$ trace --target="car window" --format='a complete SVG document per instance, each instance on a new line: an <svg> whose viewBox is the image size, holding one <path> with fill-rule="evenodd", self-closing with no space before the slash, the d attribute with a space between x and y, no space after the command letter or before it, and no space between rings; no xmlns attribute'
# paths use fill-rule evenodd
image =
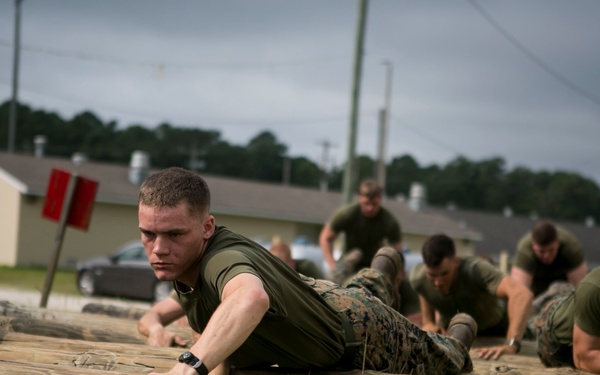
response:
<svg viewBox="0 0 600 375"><path fill-rule="evenodd" d="M129 247L123 250L118 256L119 260L144 260L146 259L146 255L143 246L139 245Z"/></svg>

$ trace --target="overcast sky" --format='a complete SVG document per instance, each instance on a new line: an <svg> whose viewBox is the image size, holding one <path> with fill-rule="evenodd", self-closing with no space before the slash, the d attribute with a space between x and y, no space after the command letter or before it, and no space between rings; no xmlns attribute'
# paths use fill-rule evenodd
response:
<svg viewBox="0 0 600 375"><path fill-rule="evenodd" d="M139 124L152 128L165 121L174 126L192 126L220 131L226 142L243 145L262 130L271 130L289 149L289 155L307 157L318 163L322 162L325 141L331 144L329 160L339 166L346 157L350 116L353 60L358 14L358 1L340 0L238 0L200 1L112 0L92 1L70 0L23 0L21 8L20 101L36 109L58 112L65 119L89 109L105 122L114 120L122 127ZM442 166L460 154L475 162L497 156L506 159L509 170L520 164L536 171L568 170L600 180L600 0L429 1L371 0L368 9L356 152L376 157L378 111L385 105L386 66L381 63L389 60L393 66L391 118L387 141L387 159L409 153L423 166L434 163ZM0 0L0 102L11 99L15 1Z"/></svg>

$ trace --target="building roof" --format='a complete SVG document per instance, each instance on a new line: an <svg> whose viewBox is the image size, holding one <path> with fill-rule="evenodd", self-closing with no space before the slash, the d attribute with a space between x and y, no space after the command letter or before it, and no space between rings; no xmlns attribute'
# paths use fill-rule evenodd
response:
<svg viewBox="0 0 600 375"><path fill-rule="evenodd" d="M455 209L427 208L426 212L444 215L457 221L463 226L482 233L483 237L477 244L476 252L495 257L502 251L506 250L513 256L518 242L525 234L529 232L539 219L520 216L508 215L497 213L484 212ZM556 225L560 226L574 234L579 241L583 248L590 266L600 265L600 252L598 248L600 241L600 228L594 225L590 226L581 223L553 220Z"/></svg>
<svg viewBox="0 0 600 375"><path fill-rule="evenodd" d="M207 175L203 175L211 190L212 200L211 211L216 214L227 214L239 216L291 221L313 224L324 224L341 202L341 194L336 192L323 192L316 189L305 188ZM62 169L99 182L96 202L136 205L139 186L129 182L129 166L86 161L79 165L74 164L70 159L51 157L35 157L30 155L12 154L0 152L0 179L6 180L24 195L45 196L49 176L53 168ZM428 235L442 231L455 238L479 242L482 236L474 229L461 227L457 221L447 216L429 212L417 212L410 209L406 203L394 200L387 200L382 204L397 217L401 224L404 233Z"/></svg>

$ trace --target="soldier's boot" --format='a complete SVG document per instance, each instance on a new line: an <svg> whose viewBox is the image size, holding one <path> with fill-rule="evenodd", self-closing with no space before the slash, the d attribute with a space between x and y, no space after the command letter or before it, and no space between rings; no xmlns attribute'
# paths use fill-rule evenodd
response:
<svg viewBox="0 0 600 375"><path fill-rule="evenodd" d="M380 248L373 258L371 263L370 268L375 269L382 273L395 287L398 287L402 281L401 275L402 277L404 274L404 266L403 257L396 249L389 247Z"/></svg>
<svg viewBox="0 0 600 375"><path fill-rule="evenodd" d="M461 342L468 349L466 350L470 350L477 333L477 324L473 318L469 315L465 313L457 313L451 320L447 329L446 336L451 337Z"/></svg>

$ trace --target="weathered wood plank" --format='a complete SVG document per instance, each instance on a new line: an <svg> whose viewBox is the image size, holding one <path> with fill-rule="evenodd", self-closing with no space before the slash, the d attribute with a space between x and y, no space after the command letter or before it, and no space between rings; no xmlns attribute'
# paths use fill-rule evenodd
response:
<svg viewBox="0 0 600 375"><path fill-rule="evenodd" d="M158 371L166 371L171 368L182 351L182 348L158 348L145 345L84 341L6 332L0 335L0 369L4 362L10 362L14 366L21 363L26 370L30 364L38 364L58 366L66 368L97 369L114 373L146 373L151 370Z"/></svg>
<svg viewBox="0 0 600 375"><path fill-rule="evenodd" d="M147 338L138 332L136 320L112 317L104 315L55 311L50 311L45 309L25 306L18 306L6 301L0 301L0 329L7 331L54 337L105 342L118 342L142 344L146 344ZM176 333L189 343L193 343L193 337L191 328L175 324L168 327L168 330Z"/></svg>
<svg viewBox="0 0 600 375"><path fill-rule="evenodd" d="M475 353L472 352L471 355L474 361L474 370L473 375L533 375L554 374L559 375L570 374L574 374L574 370L570 368L546 368L541 364L537 358L519 355L504 355L498 360L485 360L477 358ZM576 372L579 374L587 374L584 372Z"/></svg>
<svg viewBox="0 0 600 375"><path fill-rule="evenodd" d="M102 368L112 374L146 373L147 368L153 367L158 371L165 371L175 363L175 359L180 353L182 349L174 348L154 348L143 345L94 342L44 337L13 333L7 333L0 345L0 368L3 361L21 362L26 370L30 363L54 364L69 368L75 364L85 365L89 368ZM476 354L472 352L475 370L473 375L506 374L516 375L567 374L574 374L573 369L547 369L543 367L537 358L525 355L506 355L497 361L487 361L477 358ZM267 371L259 371L237 370L234 375L277 375L283 372L290 375L302 375L308 372L292 372L274 369ZM310 375L358 375L357 371L343 372L312 371ZM366 375L373 375L377 372L366 372ZM37 353L32 357L31 352Z"/></svg>
<svg viewBox="0 0 600 375"><path fill-rule="evenodd" d="M40 309L0 305L0 323L0 375L27 374L75 375L86 374L134 374L146 374L152 371L164 372L175 364L175 359L181 352L182 348L156 348L145 345L145 338L137 332L136 320L84 313L65 313ZM535 351L535 342L524 341L519 355L505 355L497 361L480 359L474 351L470 352L474 363L474 375L499 375L586 374L569 368L545 369L539 360ZM316 371L292 372L274 368L267 371L234 370L232 375L356 375L364 373L358 370L346 372ZM477 337L474 347L495 345L503 343L502 338ZM139 341L132 343L123 340L140 335ZM191 343L191 330L186 327L187 339ZM363 375L377 375L379 372L367 371ZM22 331L30 331L35 334L18 333ZM182 331L182 327L171 327ZM59 337L61 333L68 337ZM20 328L15 332L14 327Z"/></svg>
<svg viewBox="0 0 600 375"><path fill-rule="evenodd" d="M82 313L95 314L105 315L112 317L130 319L138 320L145 314L147 310L138 308L127 308L118 306L96 303L87 303L82 309Z"/></svg>
<svg viewBox="0 0 600 375"><path fill-rule="evenodd" d="M108 375L106 374L115 375L121 375L116 372L109 372L102 370L90 369L86 368L66 367L60 365L35 363L25 364L20 362L0 360L0 375L13 375L17 374L22 375ZM144 372L140 372L140 374L146 374L150 372L150 370Z"/></svg>
<svg viewBox="0 0 600 375"><path fill-rule="evenodd" d="M8 347L0 349L0 360L5 361L11 361L15 363L22 363L26 366L32 363L61 366L67 368L76 368L95 369L119 373L143 373L149 370L162 371L167 371L175 364L174 356L163 357L148 355L130 355L108 350L91 350L69 351L58 350L54 348L47 349L25 350L23 348Z"/></svg>
<svg viewBox="0 0 600 375"><path fill-rule="evenodd" d="M112 326L97 327L93 325L84 325L70 324L58 321L44 320L29 318L0 317L0 329L11 332L25 333L35 335L82 340L108 342L134 343L141 344L145 343L145 338L129 328L121 330L117 324ZM106 328L111 327L111 329Z"/></svg>
<svg viewBox="0 0 600 375"><path fill-rule="evenodd" d="M141 355L164 356L172 359L176 358L185 349L179 348L152 347L147 345L89 341L66 339L17 333L0 331L0 349L10 347L21 348L24 350L53 349L67 351L101 350L112 351L124 354L133 355Z"/></svg>

